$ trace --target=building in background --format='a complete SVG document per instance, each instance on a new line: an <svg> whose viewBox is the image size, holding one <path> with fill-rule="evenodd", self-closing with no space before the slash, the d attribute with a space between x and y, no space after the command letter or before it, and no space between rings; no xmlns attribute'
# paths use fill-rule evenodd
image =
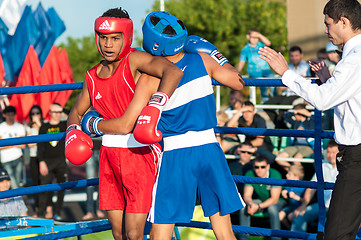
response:
<svg viewBox="0 0 361 240"><path fill-rule="evenodd" d="M288 39L288 43L289 47L294 45L298 45L302 48L304 55L304 59L307 60L312 58L316 58L316 53L320 48L324 48L329 41L327 36L325 32L323 9L326 4L329 0L287 0L287 17Z"/></svg>

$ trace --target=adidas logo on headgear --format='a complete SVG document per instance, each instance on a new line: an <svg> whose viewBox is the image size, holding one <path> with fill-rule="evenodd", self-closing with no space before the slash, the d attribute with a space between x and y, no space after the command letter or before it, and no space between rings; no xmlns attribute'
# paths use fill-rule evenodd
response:
<svg viewBox="0 0 361 240"><path fill-rule="evenodd" d="M111 30L111 27L108 21L109 20L105 20L99 27L99 30Z"/></svg>

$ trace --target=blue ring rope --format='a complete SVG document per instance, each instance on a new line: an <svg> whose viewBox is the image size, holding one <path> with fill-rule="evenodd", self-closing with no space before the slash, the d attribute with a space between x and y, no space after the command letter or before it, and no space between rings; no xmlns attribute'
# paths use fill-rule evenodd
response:
<svg viewBox="0 0 361 240"><path fill-rule="evenodd" d="M249 128L242 128L220 127L216 127L215 130L216 133L242 134L249 135L253 135L276 136L287 136L292 137L290 136L299 137L315 137L315 131L309 130L297 130L275 129ZM60 133L48 134L42 134L34 136L19 137L15 138L4 139L0 139L0 147L7 146L24 144L35 143L59 140L64 140L66 135L65 132ZM321 138L333 138L334 131L321 131Z"/></svg>
<svg viewBox="0 0 361 240"><path fill-rule="evenodd" d="M39 193L53 191L59 191L68 189L72 189L85 187L90 186L94 186L99 184L99 179L97 178L91 178L93 179L88 179L68 182L51 184L33 186L15 189L4 191L0 191L0 199L12 197L17 196L34 194L35 193Z"/></svg>
<svg viewBox="0 0 361 240"><path fill-rule="evenodd" d="M82 81L77 83L56 84L46 85L28 86L14 87L10 87L0 88L0 95L22 94L48 92L57 91L74 90L81 89L83 85ZM281 79L274 78L260 79L248 78L243 80L245 81L245 86L286 86L282 83ZM312 79L313 82L316 79Z"/></svg>

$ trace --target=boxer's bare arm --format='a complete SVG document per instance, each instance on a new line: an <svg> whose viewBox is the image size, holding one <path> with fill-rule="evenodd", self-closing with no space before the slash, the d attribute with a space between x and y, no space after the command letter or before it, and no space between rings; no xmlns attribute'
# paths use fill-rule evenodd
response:
<svg viewBox="0 0 361 240"><path fill-rule="evenodd" d="M137 82L134 95L132 100L128 106L124 114L120 117L104 121L100 121L98 126L100 131L104 133L111 134L126 134L132 131L139 115L144 107L146 106L152 94L156 92L158 88L160 80L157 78L144 74L143 73Z"/></svg>

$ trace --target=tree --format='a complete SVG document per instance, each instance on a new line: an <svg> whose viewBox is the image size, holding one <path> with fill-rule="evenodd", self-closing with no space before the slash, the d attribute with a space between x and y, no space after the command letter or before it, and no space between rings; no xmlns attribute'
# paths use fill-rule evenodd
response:
<svg viewBox="0 0 361 240"><path fill-rule="evenodd" d="M72 68L73 72L74 82L83 82L85 78L85 75L88 70L94 66L102 59L96 47L94 35L90 35L79 39L75 39L68 36L66 43L62 43L59 47L65 48L68 54L69 62ZM71 109L77 97L81 90L75 90L70 97L65 107L67 109Z"/></svg>
<svg viewBox="0 0 361 240"><path fill-rule="evenodd" d="M271 40L273 48L285 54L287 53L287 33L286 10L286 0L169 0L165 2L165 10L181 19L187 28L189 35L197 35L205 38L215 45L229 60L231 64L235 66L239 60L239 56L241 49L247 44L246 34L250 28L256 28ZM229 89L224 88L222 91L222 102L228 102L228 97ZM153 6L153 11L159 10L159 1L156 1Z"/></svg>

